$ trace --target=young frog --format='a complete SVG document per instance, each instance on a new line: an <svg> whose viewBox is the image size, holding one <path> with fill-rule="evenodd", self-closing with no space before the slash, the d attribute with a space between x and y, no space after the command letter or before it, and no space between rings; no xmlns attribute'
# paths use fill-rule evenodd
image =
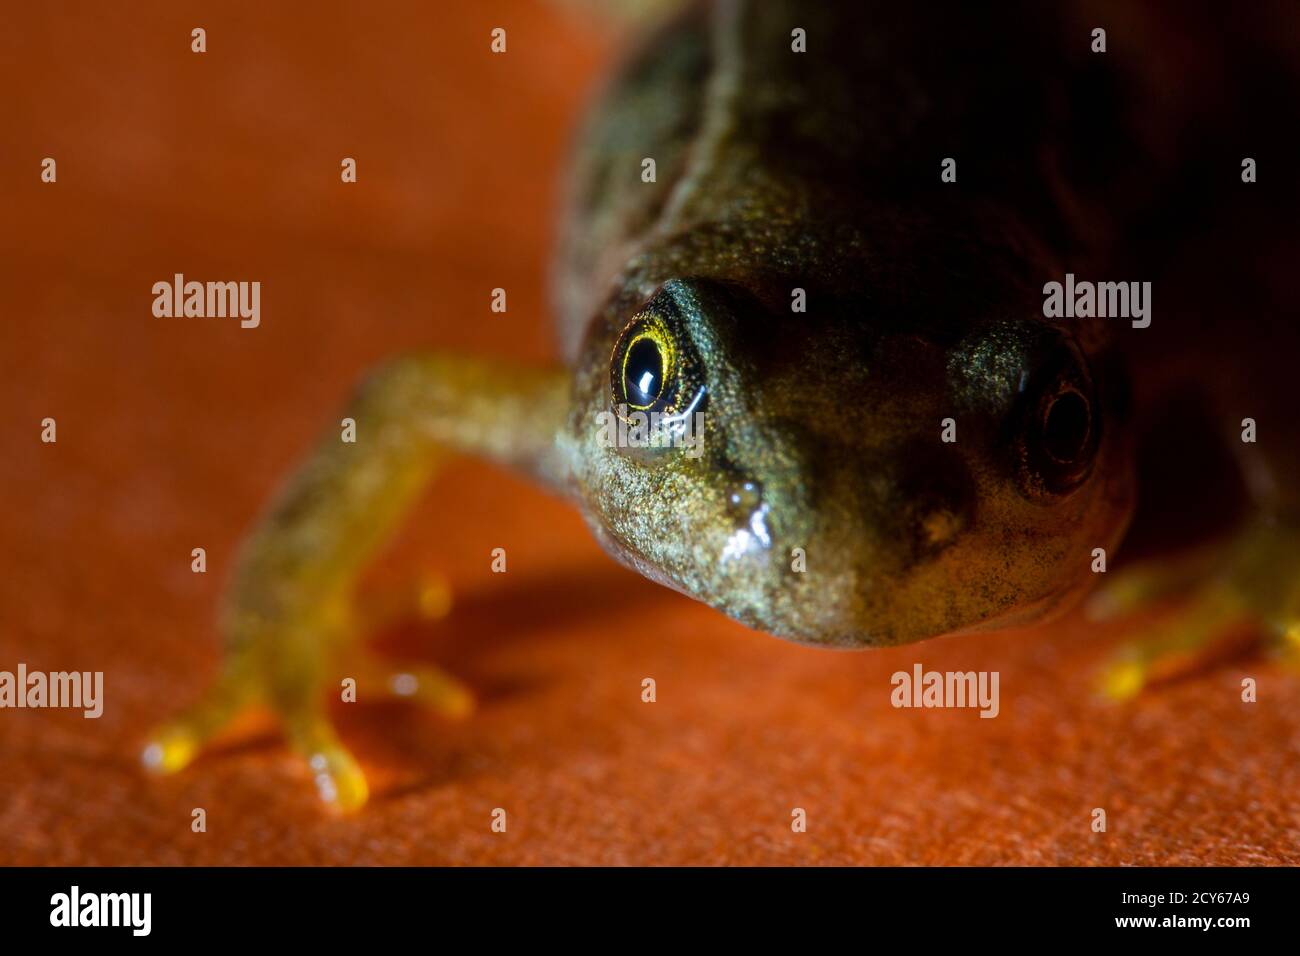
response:
<svg viewBox="0 0 1300 956"><path fill-rule="evenodd" d="M882 646L1041 621L1074 604L1125 535L1138 495L1138 439L1162 432L1161 411L1188 386L1204 393L1205 442L1223 440L1240 461L1251 506L1233 544L1212 548L1209 562L1170 562L1120 578L1096 606L1109 613L1196 582L1186 614L1131 650L1105 674L1113 694L1133 693L1162 658L1208 641L1240 615L1294 638L1300 618L1300 559L1296 547L1300 437L1291 379L1298 346L1291 277L1296 197L1271 138L1296 118L1267 112L1242 70L1263 86L1288 72L1281 33L1257 25L1253 47L1200 29L1208 56L1189 72L1192 27L1179 43L1161 42L1167 26L1122 5L1087 19L1055 5L954 5L939 22L912 3L754 1L691 7L650 37L622 69L588 122L577 156L555 287L566 368L534 369L437 352L395 359L369 376L347 407L357 440L330 432L289 482L245 545L224 604L225 666L201 703L152 735L144 761L162 773L181 769L236 712L255 701L271 706L330 804L355 809L369 794L364 773L333 732L324 704L343 676L461 715L472 706L470 691L442 672L385 665L362 650L351 594L358 574L450 455L474 454L519 470L572 499L610 554L645 575L770 634L831 648ZM1069 275L1088 281L1150 282L1146 319L1045 316L1045 287ZM703 422L697 443L609 441L609 414L631 420L639 412L670 423ZM1260 183L1243 180L1243 156L1257 159ZM1179 485L1199 480L1193 465L1170 473Z"/></svg>

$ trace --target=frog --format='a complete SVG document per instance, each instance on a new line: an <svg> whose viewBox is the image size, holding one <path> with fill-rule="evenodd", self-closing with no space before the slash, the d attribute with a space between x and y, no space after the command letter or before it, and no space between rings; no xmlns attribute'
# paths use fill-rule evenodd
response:
<svg viewBox="0 0 1300 956"><path fill-rule="evenodd" d="M471 455L515 471L574 504L603 548L619 562L760 632L822 648L873 648L1050 623L1080 606L1108 618L1178 594L1184 607L1162 630L1127 643L1099 678L1114 698L1138 694L1162 661L1207 643L1242 616L1284 645L1300 636L1300 432L1289 374L1298 351L1286 240L1279 226L1296 206L1294 185L1246 184L1238 157L1269 152L1279 120L1253 95L1286 60L1285 40L1253 14L1262 47L1224 39L1206 24L1183 24L1201 48L1222 54L1187 79L1182 46L1160 42L1170 11L1009 3L991 9L876 3L727 0L681 6L644 31L591 109L575 146L553 280L560 360L545 368L437 351L395 357L368 374L344 408L354 441L330 427L245 540L218 617L226 651L213 685L193 707L151 732L142 759L158 773L179 772L242 710L269 705L328 807L355 812L370 796L365 771L338 736L324 704L345 677L366 693L406 697L452 719L473 711L473 690L444 670L386 661L365 646L371 627L356 598L357 579L449 459ZM1142 448L1186 388L1203 392L1201 440L1227 448L1246 500L1239 523L1194 557L1130 563L1117 556L1143 504L1162 499L1142 482ZM1146 322L1044 314L1044 289L1066 276L1151 282ZM451 598L444 581L423 583L424 605L445 614ZM638 425L642 441L610 440L609 416ZM1096 20L1108 22L1111 52L1097 48ZM1249 55L1251 83L1234 80ZM1195 469L1168 480L1195 485ZM675 441L699 422L693 443Z"/></svg>

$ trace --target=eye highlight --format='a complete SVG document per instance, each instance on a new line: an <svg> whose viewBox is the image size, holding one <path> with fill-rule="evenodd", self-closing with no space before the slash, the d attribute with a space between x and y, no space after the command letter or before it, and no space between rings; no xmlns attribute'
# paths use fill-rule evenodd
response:
<svg viewBox="0 0 1300 956"><path fill-rule="evenodd" d="M614 347L610 362L612 403L619 416L638 412L671 415L679 413L684 395L688 402L695 378L694 362L665 317L655 311L646 311L635 316L620 335Z"/></svg>

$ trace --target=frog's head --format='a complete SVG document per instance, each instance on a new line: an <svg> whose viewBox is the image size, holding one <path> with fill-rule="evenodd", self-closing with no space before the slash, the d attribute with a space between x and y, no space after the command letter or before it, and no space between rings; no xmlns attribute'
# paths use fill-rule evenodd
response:
<svg viewBox="0 0 1300 956"><path fill-rule="evenodd" d="M707 279L675 279L611 304L608 321L593 324L579 369L575 406L564 438L589 522L608 549L639 571L761 630L800 641L835 646L890 645L965 630L1032 620L1078 591L1091 576L1095 548L1112 548L1127 519L1132 482L1110 375L1092 365L1070 334L1035 316L958 323L912 319L863 321L861 300L808 291L807 312L792 311L792 293Z"/></svg>

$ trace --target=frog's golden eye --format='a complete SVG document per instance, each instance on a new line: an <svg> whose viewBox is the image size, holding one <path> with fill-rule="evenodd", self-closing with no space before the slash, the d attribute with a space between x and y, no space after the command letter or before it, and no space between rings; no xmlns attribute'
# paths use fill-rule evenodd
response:
<svg viewBox="0 0 1300 956"><path fill-rule="evenodd" d="M635 317L621 333L611 355L611 379L613 406L621 413L657 413L672 415L680 411L681 398L689 388L693 375L693 363L668 322L656 312L644 312Z"/></svg>

